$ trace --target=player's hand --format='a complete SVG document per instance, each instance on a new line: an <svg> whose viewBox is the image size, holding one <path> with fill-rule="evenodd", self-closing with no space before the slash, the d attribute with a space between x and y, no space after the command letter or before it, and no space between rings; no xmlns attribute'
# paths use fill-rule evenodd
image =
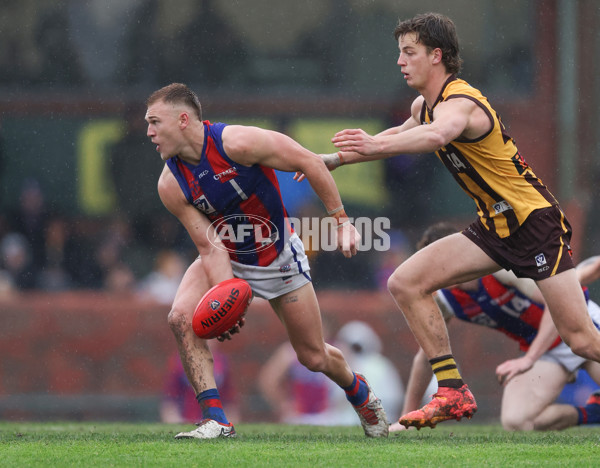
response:
<svg viewBox="0 0 600 468"><path fill-rule="evenodd" d="M363 129L346 129L335 134L335 135L332 139L333 144L343 152L356 152L365 155L370 155L380 153L379 148L373 136L369 135Z"/></svg>
<svg viewBox="0 0 600 468"><path fill-rule="evenodd" d="M223 342L226 340L231 340L233 335L240 332L245 323L245 319L243 316L236 324L236 325L229 330L218 337L217 338L218 341Z"/></svg>
<svg viewBox="0 0 600 468"><path fill-rule="evenodd" d="M347 220L335 227L337 238L338 251L339 249L346 258L350 258L356 254L361 237L355 227Z"/></svg>
<svg viewBox="0 0 600 468"><path fill-rule="evenodd" d="M305 178L306 177L305 174L299 171L298 172L297 171L293 177L293 180L295 180L298 182L302 182Z"/></svg>
<svg viewBox="0 0 600 468"><path fill-rule="evenodd" d="M318 155L323 161L328 170L332 171L338 167L342 164L340 157L338 153L334 153L330 154L320 154ZM299 182L305 179L305 174L299 171L294 174L293 179Z"/></svg>
<svg viewBox="0 0 600 468"><path fill-rule="evenodd" d="M534 363L531 359L524 355L523 357L506 361L497 366L496 371L496 375L500 384L504 386L515 376L528 371L532 367Z"/></svg>
<svg viewBox="0 0 600 468"><path fill-rule="evenodd" d="M410 430L415 429L417 428L412 427L408 427L408 428L398 422L395 422L389 426L389 432L398 432Z"/></svg>

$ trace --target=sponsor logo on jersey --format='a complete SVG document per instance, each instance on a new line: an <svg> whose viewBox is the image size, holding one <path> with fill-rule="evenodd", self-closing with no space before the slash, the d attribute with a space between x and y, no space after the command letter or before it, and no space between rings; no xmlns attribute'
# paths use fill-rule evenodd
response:
<svg viewBox="0 0 600 468"><path fill-rule="evenodd" d="M499 214L505 211L509 210L513 210L513 208L507 201L503 200L493 205L493 209L494 209L496 214Z"/></svg>
<svg viewBox="0 0 600 468"><path fill-rule="evenodd" d="M237 168L234 166L227 169L226 170L216 174L213 176L214 180L221 180L226 181L238 175L237 172Z"/></svg>
<svg viewBox="0 0 600 468"><path fill-rule="evenodd" d="M208 169L203 171L198 175L198 180L202 179L203 177L209 173Z"/></svg>
<svg viewBox="0 0 600 468"><path fill-rule="evenodd" d="M205 195L202 195L193 201L193 205L199 210L208 215L213 213L217 210L213 207L207 199Z"/></svg>

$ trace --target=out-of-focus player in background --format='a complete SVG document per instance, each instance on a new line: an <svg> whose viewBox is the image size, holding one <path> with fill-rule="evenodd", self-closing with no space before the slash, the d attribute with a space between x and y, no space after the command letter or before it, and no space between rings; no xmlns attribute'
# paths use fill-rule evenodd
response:
<svg viewBox="0 0 600 468"><path fill-rule="evenodd" d="M503 388L501 423L506 430L557 430L579 425L600 423L600 392L591 393L585 406L578 407L555 402L566 384L574 379L579 369L585 369L595 382L600 386L600 364L575 355L561 339L543 302L543 297L531 279L517 278L512 272L502 270L493 274L438 291L433 295L447 323L454 317L460 320L498 330L517 342L524 353L521 357L504 361L496 367L496 375ZM431 380L432 374L425 353L420 348L414 358L408 382L403 414L417 409ZM439 223L427 229L418 244L418 250L440 239L458 231L449 223ZM581 263L576 269L582 284L588 284L596 279L592 266L596 260L592 258ZM596 326L600 327L600 307L588 298L588 311ZM394 423L389 430L396 431L406 429L400 423Z"/></svg>
<svg viewBox="0 0 600 468"><path fill-rule="evenodd" d="M478 278L503 269L511 270L518 276L535 280L562 338L577 355L600 362L600 334L588 314L586 301L573 266L570 244L571 228L555 198L523 159L496 112L481 92L457 77L462 63L455 26L449 18L435 13L426 13L398 23L394 33L400 52L398 63L406 84L420 93L411 105L411 116L401 125L372 136L360 129L348 129L338 132L331 141L341 152L323 157L330 171L341 164L381 159L400 154L422 154L434 152L477 206L478 219L463 231L441 239L416 253L397 268L388 281L389 289L429 362L438 381L438 391L427 405L400 418L404 426L430 427L449 419L470 418L477 409L475 399L459 373L449 342L446 325L431 294L439 289Z"/></svg>
<svg viewBox="0 0 600 468"><path fill-rule="evenodd" d="M203 121L200 102L196 94L183 84L174 83L154 92L147 100L147 134L166 163L158 183L159 195L166 208L184 224L200 255L188 268L179 287L168 318L169 324L176 339L182 363L202 409L203 419L194 430L177 434L176 438L206 439L235 436L235 431L223 409L215 382L212 356L206 342L195 335L191 325L194 311L204 293L211 287L234 276L248 281L255 295L267 299L284 326L299 361L310 370L323 373L343 389L358 415L366 435L373 437L388 436L388 423L383 408L364 378L352 372L340 350L324 342L319 307L309 274L309 267L302 243L289 223L274 170L303 172L332 219L339 249L347 258L355 254L360 237L345 212L336 185L321 158L281 133L251 127ZM220 338L230 339L243 323L239 324ZM227 236L220 237L216 226L222 226Z"/></svg>

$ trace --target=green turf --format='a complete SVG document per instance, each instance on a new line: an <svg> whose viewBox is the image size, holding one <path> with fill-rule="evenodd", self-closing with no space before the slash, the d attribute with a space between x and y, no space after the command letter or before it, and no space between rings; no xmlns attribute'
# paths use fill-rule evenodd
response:
<svg viewBox="0 0 600 468"><path fill-rule="evenodd" d="M561 432L533 433L509 433L496 426L467 423L446 423L433 430L427 429L392 434L389 439L366 439L359 427L319 427L264 424L237 424L238 439L205 441L191 440L173 440L173 434L190 426L154 424L56 422L52 423L16 423L0 422L0 466L15 467L212 467L267 467L271 466L300 467L339 467L351 466L371 468L389 466L424 467L545 466L600 467L600 427L576 428Z"/></svg>

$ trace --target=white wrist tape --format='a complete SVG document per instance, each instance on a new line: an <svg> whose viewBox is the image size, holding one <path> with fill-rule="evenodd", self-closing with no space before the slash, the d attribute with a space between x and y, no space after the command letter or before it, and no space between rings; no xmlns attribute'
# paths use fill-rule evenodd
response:
<svg viewBox="0 0 600 468"><path fill-rule="evenodd" d="M330 154L325 154L321 156L323 161L328 168L333 169L338 168L341 164L341 162L340 157L338 153L332 153Z"/></svg>

